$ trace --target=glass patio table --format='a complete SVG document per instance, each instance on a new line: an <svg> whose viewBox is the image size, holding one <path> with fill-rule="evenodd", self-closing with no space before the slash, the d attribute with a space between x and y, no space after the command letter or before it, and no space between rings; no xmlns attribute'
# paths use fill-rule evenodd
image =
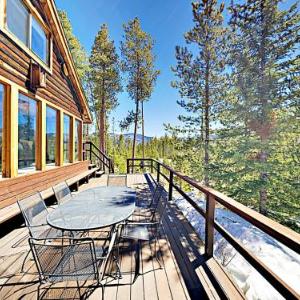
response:
<svg viewBox="0 0 300 300"><path fill-rule="evenodd" d="M48 224L53 227L65 231L85 231L102 228L114 225L123 221L130 217L133 213L135 208L136 193L134 189L123 187L110 186L112 187L97 187L83 191L76 195L69 201L60 205L54 210L48 214L47 219Z"/></svg>

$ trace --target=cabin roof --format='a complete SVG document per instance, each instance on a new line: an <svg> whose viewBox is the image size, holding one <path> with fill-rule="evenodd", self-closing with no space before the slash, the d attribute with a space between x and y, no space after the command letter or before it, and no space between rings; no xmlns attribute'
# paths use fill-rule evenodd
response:
<svg viewBox="0 0 300 300"><path fill-rule="evenodd" d="M83 111L82 117L84 123L91 123L92 119L91 114L88 103L75 66L67 41L62 25L60 21L56 6L54 0L41 0L41 4L43 5L43 9L50 23L53 35L57 42L57 46L61 52L63 57L69 73L69 77L73 85L75 91L82 105Z"/></svg>

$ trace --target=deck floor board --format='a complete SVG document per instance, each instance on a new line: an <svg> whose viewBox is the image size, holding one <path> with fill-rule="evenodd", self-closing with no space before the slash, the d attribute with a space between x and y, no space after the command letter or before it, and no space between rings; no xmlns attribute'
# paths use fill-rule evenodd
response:
<svg viewBox="0 0 300 300"><path fill-rule="evenodd" d="M201 254L199 250L203 245L195 232L173 203L169 203L161 231L158 243L152 242L143 242L139 253L140 257L140 274L134 282L135 258L135 247L128 241L121 241L120 248L120 265L123 274L122 278L105 277L105 287L91 288L81 286L80 291L86 298L93 299L138 300L201 299L207 298L201 296L204 290L200 283L198 275L203 273L199 263L201 259ZM27 240L28 234L26 227L14 229L0 240L0 299L37 299L37 292L39 287L37 270L30 255L25 264L26 273L21 273L21 265L26 254L29 249ZM79 294L75 282L59 283L54 286L42 285L40 291L45 296L58 298L79 299ZM153 178L147 176L134 174L128 175L127 184L137 190L137 201L147 201L151 195L151 188L153 192ZM107 175L103 175L99 178L91 178L89 183L80 186L79 192L97 186L103 186L107 184ZM109 272L116 272L115 263L111 260L108 266ZM162 269L155 258L155 251L158 251ZM206 289L210 288L209 281L206 281ZM213 288L210 294L214 295Z"/></svg>

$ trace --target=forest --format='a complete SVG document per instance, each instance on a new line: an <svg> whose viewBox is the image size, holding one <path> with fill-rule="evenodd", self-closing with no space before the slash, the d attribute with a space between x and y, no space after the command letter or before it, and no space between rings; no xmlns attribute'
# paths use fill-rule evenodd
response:
<svg viewBox="0 0 300 300"><path fill-rule="evenodd" d="M226 5L215 0L204 0L191 3L191 16L194 26L187 32L182 32L186 43L173 46L177 64L171 67L175 78L170 85L178 91L181 100L173 103L181 108L182 113L177 117L182 125L165 124L165 137L153 137L149 142L136 143L136 134L140 128L144 136L144 102L149 100L160 72L155 67L154 42L151 36L142 30L142 23L137 17L124 25L124 34L120 49L120 58L113 41L109 39L108 26L101 25L89 56L72 32L72 27L65 12L59 12L73 57L94 114L95 132L85 128L85 136L93 141L114 160L116 171L122 173L126 172L126 158L147 157L158 159L205 184L217 189L238 201L300 232L300 126L299 122L300 114L300 25L299 2L292 3L275 0L246 0ZM125 139L122 134L112 135L112 127L107 120L110 114L118 104L118 93L125 89L128 94L128 106L134 103L134 109L129 111L119 126L125 130L134 125L134 139Z"/></svg>

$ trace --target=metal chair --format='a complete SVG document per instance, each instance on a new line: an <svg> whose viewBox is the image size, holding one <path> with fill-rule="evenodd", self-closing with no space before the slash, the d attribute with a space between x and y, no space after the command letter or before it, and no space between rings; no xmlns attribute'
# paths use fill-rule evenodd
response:
<svg viewBox="0 0 300 300"><path fill-rule="evenodd" d="M127 187L127 175L115 175L109 174L107 178L107 186L122 186Z"/></svg>
<svg viewBox="0 0 300 300"><path fill-rule="evenodd" d="M36 238L56 238L62 236L62 232L51 227L47 223L47 219L48 211L44 201L40 193L38 192L31 195L21 200L16 201L24 218L26 226L28 229L31 237Z"/></svg>
<svg viewBox="0 0 300 300"><path fill-rule="evenodd" d="M50 227L47 223L46 218L48 214L48 211L44 201L40 193L35 193L21 200L17 201L18 205L23 216L25 221L25 224L29 231L30 237L35 238L46 238L44 239L53 238L61 238L63 234L61 231L55 229ZM24 259L22 264L21 271L23 273L26 260L29 254L29 251Z"/></svg>
<svg viewBox="0 0 300 300"><path fill-rule="evenodd" d="M60 183L54 186L53 185L53 190L58 203L58 204L62 204L72 199L72 195L70 189L68 185L65 181L64 181Z"/></svg>
<svg viewBox="0 0 300 300"><path fill-rule="evenodd" d="M143 217L149 219L151 219L155 213L158 206L158 204L161 199L164 192L164 188L160 185L157 185L151 198L150 202L145 204L141 203L138 203L132 216L135 217Z"/></svg>
<svg viewBox="0 0 300 300"><path fill-rule="evenodd" d="M136 269L135 280L138 274L139 264L139 259L140 243L144 241L155 241L155 249L157 248L159 232L161 227L162 221L163 216L165 212L167 204L167 200L164 198L158 202L157 208L151 218L149 222L129 222L122 225L119 241L123 239L127 240L131 240L137 244L136 255ZM161 263L158 257L158 251L155 251L155 257L161 269ZM119 247L118 249L118 256L119 254Z"/></svg>
<svg viewBox="0 0 300 300"><path fill-rule="evenodd" d="M29 241L30 246L37 268L39 275L40 283L53 283L65 281L77 281L77 285L80 296L81 297L79 281L87 281L89 280L96 281L97 285L101 285L101 282L105 274L107 263L110 257L116 237L116 233L114 233L107 248L101 247L96 247L95 242L92 238L76 239L68 238L64 238L66 241L62 244L58 244L48 239L38 239L30 238Z"/></svg>

